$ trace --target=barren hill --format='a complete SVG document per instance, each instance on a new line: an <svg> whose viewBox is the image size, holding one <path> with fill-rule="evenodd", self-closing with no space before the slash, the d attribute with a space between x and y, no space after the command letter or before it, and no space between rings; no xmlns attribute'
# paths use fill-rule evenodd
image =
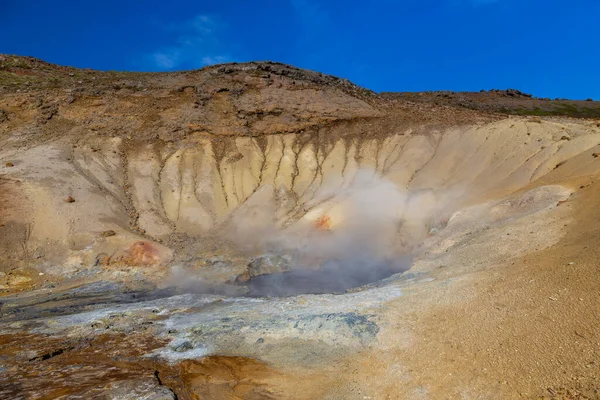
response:
<svg viewBox="0 0 600 400"><path fill-rule="evenodd" d="M571 100L562 98L539 98L515 89L499 90L494 89L487 91L483 90L479 92L456 92L446 91L411 93L381 93L382 97L389 99L398 99L420 103L440 105L447 105L459 108L514 115L549 116L565 116L581 118L600 118L600 101L595 101L590 98L583 100Z"/></svg>

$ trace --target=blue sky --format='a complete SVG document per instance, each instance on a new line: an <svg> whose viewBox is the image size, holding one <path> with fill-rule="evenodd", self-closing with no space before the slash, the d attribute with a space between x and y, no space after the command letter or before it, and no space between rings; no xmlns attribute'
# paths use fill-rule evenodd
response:
<svg viewBox="0 0 600 400"><path fill-rule="evenodd" d="M79 1L51 0L0 0L0 53L30 55L59 64L108 70L164 71L199 68L209 64L232 61L274 60L343 77L375 91L477 90L496 88L517 88L543 97L600 98L600 0L373 0L365 1L343 0L255 0L201 1L127 0Z"/></svg>

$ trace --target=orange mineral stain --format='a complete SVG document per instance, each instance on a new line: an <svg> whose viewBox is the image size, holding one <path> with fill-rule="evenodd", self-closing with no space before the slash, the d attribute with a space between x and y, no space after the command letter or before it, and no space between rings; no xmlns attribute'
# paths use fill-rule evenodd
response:
<svg viewBox="0 0 600 400"><path fill-rule="evenodd" d="M332 222L330 217L326 215L324 215L320 217L313 223L314 228L320 231L330 231L331 229Z"/></svg>
<svg viewBox="0 0 600 400"><path fill-rule="evenodd" d="M127 259L127 263L131 265L140 265L145 266L157 264L160 262L160 258L159 251L151 244L147 242L143 241L137 241L131 245L128 252L129 256Z"/></svg>

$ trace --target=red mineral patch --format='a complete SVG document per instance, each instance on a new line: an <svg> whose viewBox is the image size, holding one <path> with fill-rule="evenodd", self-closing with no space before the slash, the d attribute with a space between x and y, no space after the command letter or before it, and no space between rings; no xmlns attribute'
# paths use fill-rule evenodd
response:
<svg viewBox="0 0 600 400"><path fill-rule="evenodd" d="M145 241L137 241L131 245L128 251L129 257L125 260L128 264L133 265L141 265L146 266L158 264L160 261L160 257L159 250L150 243Z"/></svg>

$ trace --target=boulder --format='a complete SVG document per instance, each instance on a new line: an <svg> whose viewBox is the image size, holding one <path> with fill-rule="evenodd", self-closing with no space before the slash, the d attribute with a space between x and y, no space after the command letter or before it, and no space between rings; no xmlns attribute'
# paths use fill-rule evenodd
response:
<svg viewBox="0 0 600 400"><path fill-rule="evenodd" d="M287 256L269 254L260 256L251 260L246 271L237 278L237 282L246 282L251 279L258 276L270 274L286 272L292 269L291 257Z"/></svg>

